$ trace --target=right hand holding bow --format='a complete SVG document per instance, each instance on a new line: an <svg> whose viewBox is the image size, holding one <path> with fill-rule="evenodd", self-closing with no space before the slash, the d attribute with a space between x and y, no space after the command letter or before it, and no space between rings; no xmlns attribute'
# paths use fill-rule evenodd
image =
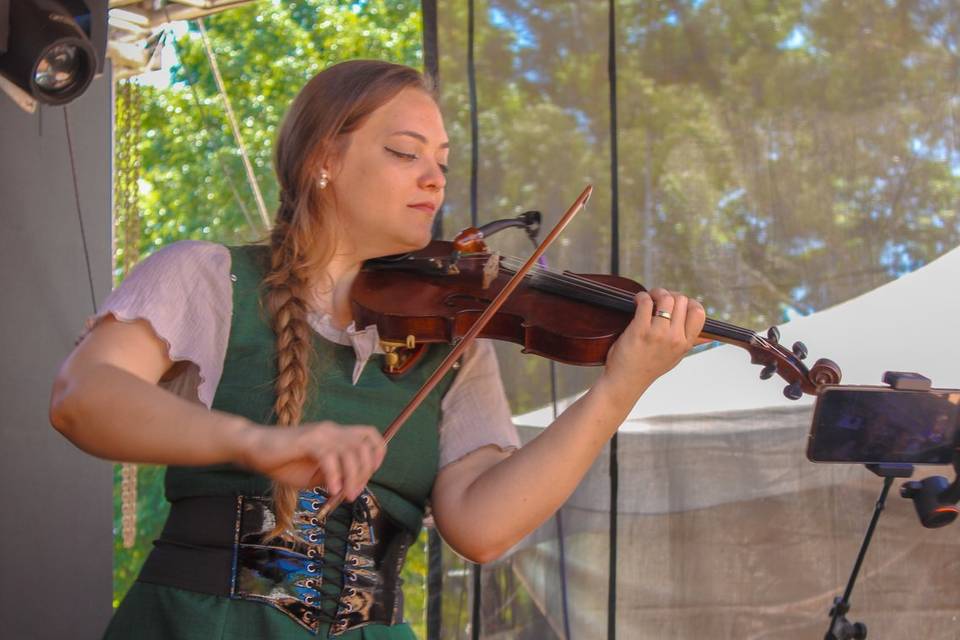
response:
<svg viewBox="0 0 960 640"><path fill-rule="evenodd" d="M370 478L383 462L386 450L383 438L376 428L369 426L343 426L326 421L305 424L298 427L285 427L253 425L242 435L237 463L250 469L269 476L279 482L300 488L316 485L323 486L331 496L342 491L346 499L352 501L360 494Z"/></svg>

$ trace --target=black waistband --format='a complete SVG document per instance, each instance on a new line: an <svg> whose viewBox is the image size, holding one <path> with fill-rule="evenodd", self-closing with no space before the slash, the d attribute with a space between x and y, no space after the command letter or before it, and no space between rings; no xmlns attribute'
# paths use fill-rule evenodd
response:
<svg viewBox="0 0 960 640"><path fill-rule="evenodd" d="M236 531L237 498L230 496L206 496L181 499L171 504L170 512L160 537L154 542L154 548L145 561L138 578L142 582L165 585L203 593L228 597L230 595Z"/></svg>

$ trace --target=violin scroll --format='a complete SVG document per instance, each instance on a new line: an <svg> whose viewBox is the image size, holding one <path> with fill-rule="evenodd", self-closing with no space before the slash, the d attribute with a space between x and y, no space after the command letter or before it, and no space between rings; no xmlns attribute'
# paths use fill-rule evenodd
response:
<svg viewBox="0 0 960 640"><path fill-rule="evenodd" d="M803 394L818 395L823 386L839 384L842 374L839 366L834 362L826 358L819 358L810 369L802 361L809 355L806 346L801 342L795 342L789 351L779 343L780 332L775 327L771 327L765 339L756 333L746 345L739 340L731 340L728 336L720 337L722 341L744 347L750 352L752 362L763 367L760 373L760 378L766 380L777 374L788 383L783 391L786 398L797 401ZM708 326L712 323L708 319Z"/></svg>
<svg viewBox="0 0 960 640"><path fill-rule="evenodd" d="M840 368L834 361L826 358L821 358L816 361L814 365L810 370L810 377L812 381L818 388L827 385L835 385L840 383L842 375Z"/></svg>

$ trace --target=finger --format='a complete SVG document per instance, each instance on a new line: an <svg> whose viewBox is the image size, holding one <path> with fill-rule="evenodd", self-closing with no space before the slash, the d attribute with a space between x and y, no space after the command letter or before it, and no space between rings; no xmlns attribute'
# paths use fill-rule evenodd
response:
<svg viewBox="0 0 960 640"><path fill-rule="evenodd" d="M647 292L640 292L635 295L636 306L635 317L632 323L639 323L638 327L645 328L649 328L653 317L654 303L651 295Z"/></svg>
<svg viewBox="0 0 960 640"><path fill-rule="evenodd" d="M323 472L320 468L315 468L313 475L311 476L310 481L307 486L312 488L317 487L321 487L326 489L326 479Z"/></svg>
<svg viewBox="0 0 960 640"><path fill-rule="evenodd" d="M387 443L380 432L376 429L372 429L372 434L370 438L366 439L366 444L368 449L371 453L371 465L370 474L373 475L380 467L385 459L387 452Z"/></svg>
<svg viewBox="0 0 960 640"><path fill-rule="evenodd" d="M340 452L340 460L344 478L343 481L343 491L347 499L351 501L355 499L365 484L365 478L362 477L362 464L354 448L348 448Z"/></svg>
<svg viewBox="0 0 960 640"><path fill-rule="evenodd" d="M339 457L332 453L325 453L318 457L318 465L322 471L324 480L323 483L329 495L333 496L341 492L343 485L343 476L341 467Z"/></svg>
<svg viewBox="0 0 960 640"><path fill-rule="evenodd" d="M654 310L653 317L659 324L661 320L665 320L669 323L672 318L672 314L675 304L675 300L672 294L668 291L662 288L657 288L649 292L654 302Z"/></svg>
<svg viewBox="0 0 960 640"><path fill-rule="evenodd" d="M377 468L376 461L378 456L376 449L365 442L362 447L358 447L357 452L358 459L360 466L359 472L361 490L368 485L372 476Z"/></svg>
<svg viewBox="0 0 960 640"><path fill-rule="evenodd" d="M705 338L697 340L703 329L706 317L705 309L699 301L692 299L689 301L684 328L688 341L695 341L699 344L703 344L712 340Z"/></svg>
<svg viewBox="0 0 960 640"><path fill-rule="evenodd" d="M672 311L671 326L671 330L676 332L676 334L685 336L685 323L688 310L689 299L684 295L678 294L674 294L674 306Z"/></svg>
<svg viewBox="0 0 960 640"><path fill-rule="evenodd" d="M386 442L380 432L375 427L360 426L356 426L351 428L359 438L358 445L364 450L364 454L369 461L371 474L379 467L386 453Z"/></svg>

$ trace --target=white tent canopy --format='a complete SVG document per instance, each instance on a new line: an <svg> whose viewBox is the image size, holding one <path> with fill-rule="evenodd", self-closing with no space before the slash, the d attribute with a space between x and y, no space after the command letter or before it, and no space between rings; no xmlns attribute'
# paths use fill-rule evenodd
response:
<svg viewBox="0 0 960 640"><path fill-rule="evenodd" d="M628 638L821 638L832 598L842 591L881 482L860 465L817 465L805 460L805 444L814 402L809 396L794 402L782 396L783 380L761 381L745 350L726 345L690 356L646 392L620 429L618 522L617 627ZM826 356L841 365L844 384L880 385L885 370L915 371L931 378L936 387L960 387L960 343L950 331L960 310L954 282L960 273L960 249L955 249L925 267L847 302L780 326L785 345L801 339L810 349L809 363ZM893 491L854 594L857 616L891 637L946 638L960 593L955 572L938 571L936 559L960 554L956 528L928 531L919 526L911 504ZM609 518L609 459L602 455L562 510L565 549L562 562L557 540L558 522L549 522L513 551L513 567L553 625L558 628L563 615L556 587L566 566L572 637L602 637L605 625ZM514 418L525 440L533 439L553 418L550 406ZM932 475L928 467L915 475ZM560 410L576 398L563 400Z"/></svg>

